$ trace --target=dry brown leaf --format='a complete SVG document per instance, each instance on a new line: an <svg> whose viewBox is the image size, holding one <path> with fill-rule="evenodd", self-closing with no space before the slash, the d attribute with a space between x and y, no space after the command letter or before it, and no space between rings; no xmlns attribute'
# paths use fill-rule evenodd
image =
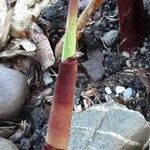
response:
<svg viewBox="0 0 150 150"><path fill-rule="evenodd" d="M36 19L44 8L49 4L53 2L53 0L42 0L38 1L32 0L17 0L17 2L14 9L13 15L11 20L11 24L10 35L13 37L26 37L28 34L28 30L30 26L32 23L32 18L34 17Z"/></svg>
<svg viewBox="0 0 150 150"><path fill-rule="evenodd" d="M43 33L43 32L39 26L35 23L33 22L31 26L30 31L31 37L33 41L37 48L37 51L35 55L35 59L39 62L41 63L42 67L43 70L47 70L46 69L54 64L55 60L51 46L48 39L47 38Z"/></svg>
<svg viewBox="0 0 150 150"><path fill-rule="evenodd" d="M8 36L10 28L11 17L13 13L13 8L8 8L7 3L7 1L5 0L0 0L0 49L4 46L8 39Z"/></svg>
<svg viewBox="0 0 150 150"><path fill-rule="evenodd" d="M21 49L17 50L19 49L14 49L13 51L9 50L7 50L0 52L0 58L11 58L15 57L19 55L27 56L31 56L31 57L36 53L34 52L27 52L24 50L19 50Z"/></svg>

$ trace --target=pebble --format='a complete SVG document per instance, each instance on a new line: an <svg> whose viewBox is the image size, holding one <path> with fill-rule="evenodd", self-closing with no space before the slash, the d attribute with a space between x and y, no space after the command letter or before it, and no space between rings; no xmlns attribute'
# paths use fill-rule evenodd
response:
<svg viewBox="0 0 150 150"><path fill-rule="evenodd" d="M124 100L125 98L126 100L131 98L131 97L133 93L133 89L129 87L130 88L125 89L123 93Z"/></svg>
<svg viewBox="0 0 150 150"><path fill-rule="evenodd" d="M111 87L105 87L105 90L107 94L112 94L112 92L110 88Z"/></svg>
<svg viewBox="0 0 150 150"><path fill-rule="evenodd" d="M127 67L131 67L131 62L132 61L128 60L126 62Z"/></svg>
<svg viewBox="0 0 150 150"><path fill-rule="evenodd" d="M149 69L149 65L145 65L145 69Z"/></svg>
<svg viewBox="0 0 150 150"><path fill-rule="evenodd" d="M53 83L53 80L50 75L48 71L45 71L43 75L43 80L46 86L47 85L48 85Z"/></svg>
<svg viewBox="0 0 150 150"><path fill-rule="evenodd" d="M148 42L143 42L143 46L145 47L148 47L149 43L148 45Z"/></svg>
<svg viewBox="0 0 150 150"><path fill-rule="evenodd" d="M19 148L20 146L22 149L22 146L24 150L29 150L30 148L30 144L29 139L25 138L22 138L20 142Z"/></svg>
<svg viewBox="0 0 150 150"><path fill-rule="evenodd" d="M138 91L136 94L136 98L139 98L140 97L140 93Z"/></svg>
<svg viewBox="0 0 150 150"><path fill-rule="evenodd" d="M85 8L90 1L91 0L80 0L79 3L79 9L83 9L81 10L85 9Z"/></svg>
<svg viewBox="0 0 150 150"><path fill-rule="evenodd" d="M18 116L21 110L26 98L27 94L27 84L25 76L20 72L12 69L7 68L3 66L0 66L0 102L0 120L9 120L13 119L13 118Z"/></svg>
<svg viewBox="0 0 150 150"><path fill-rule="evenodd" d="M122 93L125 89L125 87L121 86L116 86L116 92L117 94Z"/></svg>
<svg viewBox="0 0 150 150"><path fill-rule="evenodd" d="M92 53L92 55L90 59L85 62L82 63L82 64L84 68L87 72L88 76L94 81L96 81L100 80L103 76L105 72L104 65L103 67L103 62L104 58L102 53L99 51L95 51L97 52Z"/></svg>
<svg viewBox="0 0 150 150"><path fill-rule="evenodd" d="M141 53L143 54L148 50L144 47L141 48Z"/></svg>
<svg viewBox="0 0 150 150"><path fill-rule="evenodd" d="M142 67L142 63L139 63L138 66L141 67Z"/></svg>
<svg viewBox="0 0 150 150"><path fill-rule="evenodd" d="M122 54L124 57L129 58L130 58L130 57L129 53L128 53L124 51Z"/></svg>
<svg viewBox="0 0 150 150"><path fill-rule="evenodd" d="M8 140L0 137L0 150L19 150L19 149L15 144Z"/></svg>
<svg viewBox="0 0 150 150"><path fill-rule="evenodd" d="M116 30L112 30L110 31L105 33L103 37L102 38L102 39L107 46L111 46L115 41L116 40L118 35L118 31Z"/></svg>
<svg viewBox="0 0 150 150"><path fill-rule="evenodd" d="M143 0L144 6L148 14L149 16L150 14L150 0Z"/></svg>

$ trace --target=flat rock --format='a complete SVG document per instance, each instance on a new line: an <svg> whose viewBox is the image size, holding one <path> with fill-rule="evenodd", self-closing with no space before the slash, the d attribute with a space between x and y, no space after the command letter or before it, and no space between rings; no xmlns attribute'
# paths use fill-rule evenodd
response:
<svg viewBox="0 0 150 150"><path fill-rule="evenodd" d="M27 84L25 76L22 73L15 70L11 69L1 66L0 67L0 103L0 120L6 120L13 119L11 118L18 116L20 112L23 105L24 104L27 93Z"/></svg>
<svg viewBox="0 0 150 150"><path fill-rule="evenodd" d="M0 138L0 150L19 150L19 148L17 148L17 146L10 141L6 139L2 138Z"/></svg>
<svg viewBox="0 0 150 150"><path fill-rule="evenodd" d="M113 102L109 102L100 105L96 105L83 112L77 113L74 114L72 119L71 130L71 135L69 143L69 150L133 150L133 149L137 150L141 150L141 149L144 144L148 139L150 134L150 127L148 123L142 115L138 112L131 110L120 104Z"/></svg>
<svg viewBox="0 0 150 150"><path fill-rule="evenodd" d="M82 63L82 64L84 68L87 72L88 76L94 81L96 81L100 80L103 76L105 72L105 68L104 70L103 63L102 63L104 59L104 58L101 52L99 51L97 51L93 53L91 57L88 61Z"/></svg>

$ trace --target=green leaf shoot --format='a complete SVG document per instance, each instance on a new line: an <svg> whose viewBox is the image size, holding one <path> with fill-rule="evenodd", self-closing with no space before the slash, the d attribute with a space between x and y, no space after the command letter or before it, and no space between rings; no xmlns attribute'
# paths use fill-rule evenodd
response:
<svg viewBox="0 0 150 150"><path fill-rule="evenodd" d="M77 21L78 5L78 0L70 0L68 10L68 14L67 18L66 29L64 39L64 41L62 53L62 59L61 57L62 62L66 60L71 57L75 56L76 52L76 39L77 25Z"/></svg>

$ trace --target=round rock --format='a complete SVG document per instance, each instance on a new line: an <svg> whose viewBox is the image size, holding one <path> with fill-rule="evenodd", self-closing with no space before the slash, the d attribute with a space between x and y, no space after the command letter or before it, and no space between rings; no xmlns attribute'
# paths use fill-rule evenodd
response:
<svg viewBox="0 0 150 150"><path fill-rule="evenodd" d="M116 92L117 94L122 93L125 89L125 87L121 86L116 86Z"/></svg>
<svg viewBox="0 0 150 150"><path fill-rule="evenodd" d="M110 88L111 87L105 87L105 90L107 94L112 94L112 92Z"/></svg>
<svg viewBox="0 0 150 150"><path fill-rule="evenodd" d="M6 139L2 138L0 138L0 150L19 150L19 148L17 148L17 146L10 141Z"/></svg>
<svg viewBox="0 0 150 150"><path fill-rule="evenodd" d="M130 88L125 89L123 93L124 100L125 99L130 99L130 97L131 97L133 93L133 89L129 87Z"/></svg>
<svg viewBox="0 0 150 150"><path fill-rule="evenodd" d="M10 120L17 116L18 116L25 101L27 93L27 84L25 76L22 73L15 70L11 69L1 66L0 67L0 103L0 120Z"/></svg>
<svg viewBox="0 0 150 150"><path fill-rule="evenodd" d="M118 35L118 31L116 30L112 30L110 31L105 33L102 39L103 39L103 40L107 46L111 46L115 41L116 40Z"/></svg>

